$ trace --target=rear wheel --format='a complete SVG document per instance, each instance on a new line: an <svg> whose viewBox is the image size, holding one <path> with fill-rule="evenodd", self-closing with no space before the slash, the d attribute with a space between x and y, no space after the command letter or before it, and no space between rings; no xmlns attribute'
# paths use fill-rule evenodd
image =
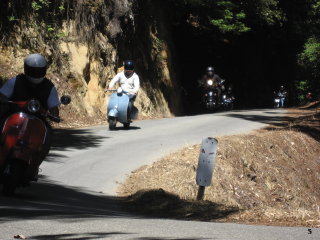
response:
<svg viewBox="0 0 320 240"><path fill-rule="evenodd" d="M10 168L8 176L5 177L4 181L3 190L3 194L7 196L12 196L14 193L17 187L21 185L23 179L24 173L27 167L27 163L25 161L17 159L13 159L10 165Z"/></svg>
<svg viewBox="0 0 320 240"><path fill-rule="evenodd" d="M108 120L109 126L109 130L115 130L116 126L116 119L114 118L109 118Z"/></svg>

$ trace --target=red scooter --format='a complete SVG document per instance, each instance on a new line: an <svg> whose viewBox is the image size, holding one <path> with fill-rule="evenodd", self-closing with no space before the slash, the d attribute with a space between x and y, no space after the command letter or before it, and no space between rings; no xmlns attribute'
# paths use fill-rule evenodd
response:
<svg viewBox="0 0 320 240"><path fill-rule="evenodd" d="M51 115L41 107L40 102L34 98L33 100L16 102L10 101L7 103L18 109L7 117L3 125L0 141L0 181L3 185L3 194L8 195L13 195L17 187L28 185L30 181L37 181L39 167L49 150L51 142L51 127L47 120L48 119L55 122L60 122L60 118ZM69 104L71 100L69 96L61 96L61 104Z"/></svg>

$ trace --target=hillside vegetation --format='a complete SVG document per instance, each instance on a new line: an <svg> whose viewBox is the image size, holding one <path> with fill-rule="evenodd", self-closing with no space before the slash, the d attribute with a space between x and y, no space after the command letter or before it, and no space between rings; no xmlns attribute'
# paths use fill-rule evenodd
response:
<svg viewBox="0 0 320 240"><path fill-rule="evenodd" d="M270 106L274 90L283 84L289 92L289 101L291 105L304 102L306 94L310 91L316 99L320 95L319 76L319 19L320 8L319 0L296 1L278 0L261 0L257 1L245 0L219 0L215 1L207 0L96 0L34 0L30 1L12 0L2 0L0 4L0 57L16 74L22 71L23 58L29 53L38 52L46 56L50 64L49 71L54 82L58 86L60 94L70 94L74 100L72 108L78 119L103 119L106 112L106 106L109 96L103 91L111 79L122 66L125 59L133 59L142 84L136 103L142 118L159 117L168 117L198 111L200 102L197 81L203 74L204 69L209 65L213 65L218 73L234 90L237 107L241 108ZM0 74L2 80L12 77Z"/></svg>
<svg viewBox="0 0 320 240"><path fill-rule="evenodd" d="M2 35L0 42L0 60L3 70L0 74L2 82L14 75L23 71L23 59L30 53L39 52L47 58L50 65L48 76L52 79L58 89L59 95L66 94L71 95L73 100L71 108L74 116L70 122L76 120L80 124L86 121L90 124L95 124L98 119L100 123L105 117L106 106L109 96L104 91L112 78L123 65L123 61L127 59L134 59L136 66L136 72L140 75L142 87L135 104L140 109L140 118L161 117L169 117L181 113L183 108L180 101L180 93L175 71L172 64L170 35L166 31L166 21L160 8L148 1L143 4L138 3L133 5L132 1L126 0L117 1L65 0L52 1L46 0L24 1L10 0L0 2L1 9L0 28Z"/></svg>

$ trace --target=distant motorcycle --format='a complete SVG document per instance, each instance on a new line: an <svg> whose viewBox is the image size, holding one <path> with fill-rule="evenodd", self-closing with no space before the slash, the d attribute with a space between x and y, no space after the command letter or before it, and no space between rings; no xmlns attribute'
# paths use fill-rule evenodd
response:
<svg viewBox="0 0 320 240"><path fill-rule="evenodd" d="M8 101L7 104L10 104L14 110L6 119L1 132L0 149L0 180L3 185L3 189L2 190L5 195L13 195L17 187L28 185L30 181L37 181L38 171L40 165L43 159L48 152L50 147L50 139L48 138L51 128L47 120L48 119L55 122L60 122L60 118L51 115L43 109L39 101L35 99L32 99L28 101ZM69 96L61 96L61 104L69 104L71 100Z"/></svg>
<svg viewBox="0 0 320 240"><path fill-rule="evenodd" d="M114 92L111 96L108 103L107 115L108 117L109 130L115 130L117 122L119 122L123 124L124 128L128 129L133 119L135 119L137 115L137 110L136 108L132 109L129 108L129 101L130 101L129 97L126 92L123 91L121 87L116 90L105 90L108 91Z"/></svg>
<svg viewBox="0 0 320 240"><path fill-rule="evenodd" d="M280 106L280 98L276 96L274 99L274 106L275 108L279 108Z"/></svg>
<svg viewBox="0 0 320 240"><path fill-rule="evenodd" d="M232 96L227 94L223 94L222 97L222 102L221 107L222 105L223 110L233 110L234 106L234 102L235 98Z"/></svg>
<svg viewBox="0 0 320 240"><path fill-rule="evenodd" d="M284 93L279 92L277 93L273 93L275 94L274 101L274 108L277 108L284 107L286 99L286 94Z"/></svg>
<svg viewBox="0 0 320 240"><path fill-rule="evenodd" d="M213 82L214 81L210 79L208 80L207 81L206 86L204 90L203 97L203 104L205 109L210 110L216 110L220 108L221 102L219 98L219 86Z"/></svg>

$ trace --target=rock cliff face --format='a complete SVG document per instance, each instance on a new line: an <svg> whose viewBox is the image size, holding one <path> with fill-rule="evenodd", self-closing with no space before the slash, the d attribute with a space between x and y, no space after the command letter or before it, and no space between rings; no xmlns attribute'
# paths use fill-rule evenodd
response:
<svg viewBox="0 0 320 240"><path fill-rule="evenodd" d="M11 19L2 18L1 31L6 34L2 41L1 48L2 59L10 60L13 64L13 68L17 73L22 71L23 58L30 52L39 52L44 54L51 64L49 70L49 75L55 83L60 94L68 94L72 96L73 102L68 111L72 111L80 118L84 116L94 119L105 118L106 106L109 96L103 91L126 59L133 59L136 64L136 71L140 77L142 86L136 101L136 105L139 109L141 118L152 117L167 117L182 114L182 108L179 83L176 75L177 71L173 64L173 48L163 6L160 1L142 0L138 1L130 0L100 0L96 1L82 0L32 1L38 4L38 8L30 3L23 3L19 1L9 0L2 4L1 14L12 15Z"/></svg>

